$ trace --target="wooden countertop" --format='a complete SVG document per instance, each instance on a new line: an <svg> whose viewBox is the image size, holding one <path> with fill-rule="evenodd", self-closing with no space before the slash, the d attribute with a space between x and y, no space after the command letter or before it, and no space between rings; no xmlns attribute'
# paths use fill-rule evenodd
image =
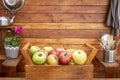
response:
<svg viewBox="0 0 120 80"><path fill-rule="evenodd" d="M120 78L95 78L92 80L120 80ZM25 78L0 78L0 80L25 80ZM82 78L82 80L83 80L83 79Z"/></svg>

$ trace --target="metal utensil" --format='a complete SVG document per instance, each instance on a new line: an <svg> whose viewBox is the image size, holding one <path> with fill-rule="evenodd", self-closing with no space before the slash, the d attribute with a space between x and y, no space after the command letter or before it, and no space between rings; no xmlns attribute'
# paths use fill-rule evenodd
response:
<svg viewBox="0 0 120 80"><path fill-rule="evenodd" d="M6 16L2 16L1 18L0 16L0 26L8 26L13 23L15 16L13 16L10 20L10 18Z"/></svg>
<svg viewBox="0 0 120 80"><path fill-rule="evenodd" d="M102 43L106 50L107 49L108 50L109 49L108 46L108 42L107 37L111 35L108 33L106 33L102 35L101 38Z"/></svg>

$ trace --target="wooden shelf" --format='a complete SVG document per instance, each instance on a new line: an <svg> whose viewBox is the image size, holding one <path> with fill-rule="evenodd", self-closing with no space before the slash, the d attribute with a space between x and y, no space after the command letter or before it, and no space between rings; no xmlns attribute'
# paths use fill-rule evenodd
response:
<svg viewBox="0 0 120 80"><path fill-rule="evenodd" d="M95 78L92 80L120 80L119 78ZM27 80L24 78L0 78L0 80ZM84 79L79 79L82 80Z"/></svg>
<svg viewBox="0 0 120 80"><path fill-rule="evenodd" d="M4 55L0 55L0 60L5 60L6 58L6 56Z"/></svg>
<svg viewBox="0 0 120 80"><path fill-rule="evenodd" d="M2 64L3 68L7 74L7 77L15 77L16 75L17 66L21 60L22 58L21 54L18 58L14 59L7 59L6 57L5 62L4 60Z"/></svg>
<svg viewBox="0 0 120 80"><path fill-rule="evenodd" d="M10 29L14 27L12 27L8 26L10 27L6 26L2 26L2 28L0 25L0 29Z"/></svg>
<svg viewBox="0 0 120 80"><path fill-rule="evenodd" d="M22 57L22 56L17 57L19 58L13 59L7 59L1 64L4 66L12 67L17 66L17 65L20 61Z"/></svg>
<svg viewBox="0 0 120 80"><path fill-rule="evenodd" d="M98 56L96 56L96 57L100 63L104 66L105 70L105 77L107 78L111 78L115 77L114 73L115 73L119 65L119 63L117 62L112 63L108 63L104 62L102 58Z"/></svg>

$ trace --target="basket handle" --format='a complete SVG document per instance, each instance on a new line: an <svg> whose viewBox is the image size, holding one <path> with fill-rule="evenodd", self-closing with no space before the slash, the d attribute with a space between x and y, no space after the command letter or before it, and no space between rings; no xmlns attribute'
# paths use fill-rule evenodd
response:
<svg viewBox="0 0 120 80"><path fill-rule="evenodd" d="M91 45L87 43L86 42L86 46L87 46L92 49L91 53L87 55L89 56L88 57L87 60L85 64L91 64L92 61L96 55L98 50L94 47Z"/></svg>
<svg viewBox="0 0 120 80"><path fill-rule="evenodd" d="M22 47L21 52L25 59L27 65L32 65L33 63L31 58L29 54L29 50L30 44L28 41L23 48Z"/></svg>

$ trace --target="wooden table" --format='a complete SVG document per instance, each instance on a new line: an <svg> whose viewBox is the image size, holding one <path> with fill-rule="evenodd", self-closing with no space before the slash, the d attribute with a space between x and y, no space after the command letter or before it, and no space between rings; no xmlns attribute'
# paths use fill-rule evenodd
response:
<svg viewBox="0 0 120 80"><path fill-rule="evenodd" d="M17 66L21 60L22 58L22 56L17 57L19 58L13 59L8 59L6 58L4 62L3 60L2 67L3 65L3 69L7 74L6 78L7 77L15 77L16 75Z"/></svg>
<svg viewBox="0 0 120 80"><path fill-rule="evenodd" d="M120 78L95 78L92 80L120 80ZM25 80L25 78L0 78L0 80ZM83 79L82 78L82 80L83 80Z"/></svg>

